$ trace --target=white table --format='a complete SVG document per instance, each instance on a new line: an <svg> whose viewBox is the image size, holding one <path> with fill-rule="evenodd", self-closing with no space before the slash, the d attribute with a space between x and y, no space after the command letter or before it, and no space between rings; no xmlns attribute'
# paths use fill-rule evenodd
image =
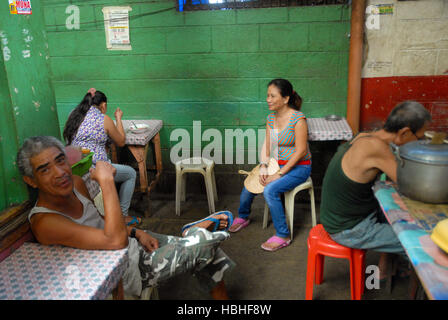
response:
<svg viewBox="0 0 448 320"><path fill-rule="evenodd" d="M113 290L121 283L121 279L128 265L128 249L114 250L85 250L56 245L48 246L30 242L26 242L0 263L0 300L98 300L106 299Z"/></svg>
<svg viewBox="0 0 448 320"><path fill-rule="evenodd" d="M134 120L122 120L123 126L126 133L126 141L125 143L138 163L140 182L140 191L147 194L149 196L150 191L154 189L160 178L163 169L160 139L159 132L163 125L162 120L148 119L139 120L138 118ZM147 167L146 163L147 155L147 151L149 146L149 142L152 142L154 146L155 160L156 163L154 168L148 168L157 170L155 178L148 187ZM148 130L144 132L136 134L128 129L134 124L145 124L149 126ZM113 147L112 152L112 161L116 163L118 162L117 154Z"/></svg>
<svg viewBox="0 0 448 320"><path fill-rule="evenodd" d="M319 141L342 140L349 140L353 137L353 133L348 123L345 118L335 121L329 121L324 118L307 118L309 141Z"/></svg>

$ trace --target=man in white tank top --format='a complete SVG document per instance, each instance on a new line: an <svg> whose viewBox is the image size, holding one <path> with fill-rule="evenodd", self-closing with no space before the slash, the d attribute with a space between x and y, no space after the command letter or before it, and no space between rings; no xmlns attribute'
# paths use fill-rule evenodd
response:
<svg viewBox="0 0 448 320"><path fill-rule="evenodd" d="M95 169L90 169L91 179L97 181L102 189L105 215L103 220L92 201L82 178L72 174L62 143L54 137L32 137L25 141L17 156L17 164L25 182L32 188L37 190L37 200L29 215L29 219L33 233L37 240L43 245L58 244L81 249L96 250L115 250L128 247L130 260L128 269L123 277L125 291L138 295L144 287L155 286L162 281L181 273L193 271L215 299L226 299L227 295L223 280L224 272L234 268L234 263L219 247L220 243L230 236L224 231L211 232L207 230L213 227L218 230L228 229L228 220L232 213L223 211L214 215L215 222L208 220L198 222L186 229L182 237L161 235L145 230L140 230L125 225L114 180L115 167L106 162L97 162Z"/></svg>

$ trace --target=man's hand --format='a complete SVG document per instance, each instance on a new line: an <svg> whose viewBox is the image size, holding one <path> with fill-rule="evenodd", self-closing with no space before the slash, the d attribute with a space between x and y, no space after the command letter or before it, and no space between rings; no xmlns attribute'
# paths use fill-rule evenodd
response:
<svg viewBox="0 0 448 320"><path fill-rule="evenodd" d="M101 182L113 180L116 173L116 169L110 163L102 161L98 161L95 168L90 168L90 172L91 178L99 183Z"/></svg>
<svg viewBox="0 0 448 320"><path fill-rule="evenodd" d="M145 250L147 252L151 253L159 248L159 245L158 240L148 234L142 230L137 230L136 235L136 236L138 240Z"/></svg>

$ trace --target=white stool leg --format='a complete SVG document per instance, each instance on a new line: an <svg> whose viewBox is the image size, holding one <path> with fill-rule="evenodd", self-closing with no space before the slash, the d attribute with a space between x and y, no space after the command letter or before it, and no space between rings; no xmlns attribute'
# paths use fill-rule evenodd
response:
<svg viewBox="0 0 448 320"><path fill-rule="evenodd" d="M293 230L294 210L294 200L295 194L292 190L292 192L286 192L285 195L285 213L286 219L289 225L290 233L290 237L292 241L293 237Z"/></svg>
<svg viewBox="0 0 448 320"><path fill-rule="evenodd" d="M267 227L268 222L269 208L267 204L267 202L265 202L264 212L263 221L263 226L262 224L263 229L266 229Z"/></svg>
<svg viewBox="0 0 448 320"><path fill-rule="evenodd" d="M182 174L181 179L181 201L186 201L186 186L187 176L186 174Z"/></svg>
<svg viewBox="0 0 448 320"><path fill-rule="evenodd" d="M217 192L216 181L214 172L214 168L212 166L211 171L211 175L213 188L214 198L215 201L218 201L218 196Z"/></svg>
<svg viewBox="0 0 448 320"><path fill-rule="evenodd" d="M310 199L311 205L312 223L312 227L316 226L317 221L316 216L315 204L314 191L312 186L309 190Z"/></svg>
<svg viewBox="0 0 448 320"><path fill-rule="evenodd" d="M210 170L206 170L203 174L205 182L209 209L210 214L214 213L215 211L215 206L213 193L213 187L212 183Z"/></svg>
<svg viewBox="0 0 448 320"><path fill-rule="evenodd" d="M182 175L182 171L180 167L176 165L176 185L175 204L175 214L179 216L180 216L180 209L181 193Z"/></svg>

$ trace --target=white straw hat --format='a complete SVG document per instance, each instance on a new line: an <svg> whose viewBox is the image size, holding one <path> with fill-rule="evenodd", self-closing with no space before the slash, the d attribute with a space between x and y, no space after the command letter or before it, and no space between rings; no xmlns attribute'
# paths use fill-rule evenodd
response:
<svg viewBox="0 0 448 320"><path fill-rule="evenodd" d="M249 172L242 170L237 171L241 174L245 174L248 175L245 180L244 183L245 188L250 192L256 194L262 193L264 190L264 186L260 183L259 179L260 173L260 164L255 167ZM272 175L279 171L280 168L277 162L274 158L271 158L268 164L267 171L267 175Z"/></svg>

